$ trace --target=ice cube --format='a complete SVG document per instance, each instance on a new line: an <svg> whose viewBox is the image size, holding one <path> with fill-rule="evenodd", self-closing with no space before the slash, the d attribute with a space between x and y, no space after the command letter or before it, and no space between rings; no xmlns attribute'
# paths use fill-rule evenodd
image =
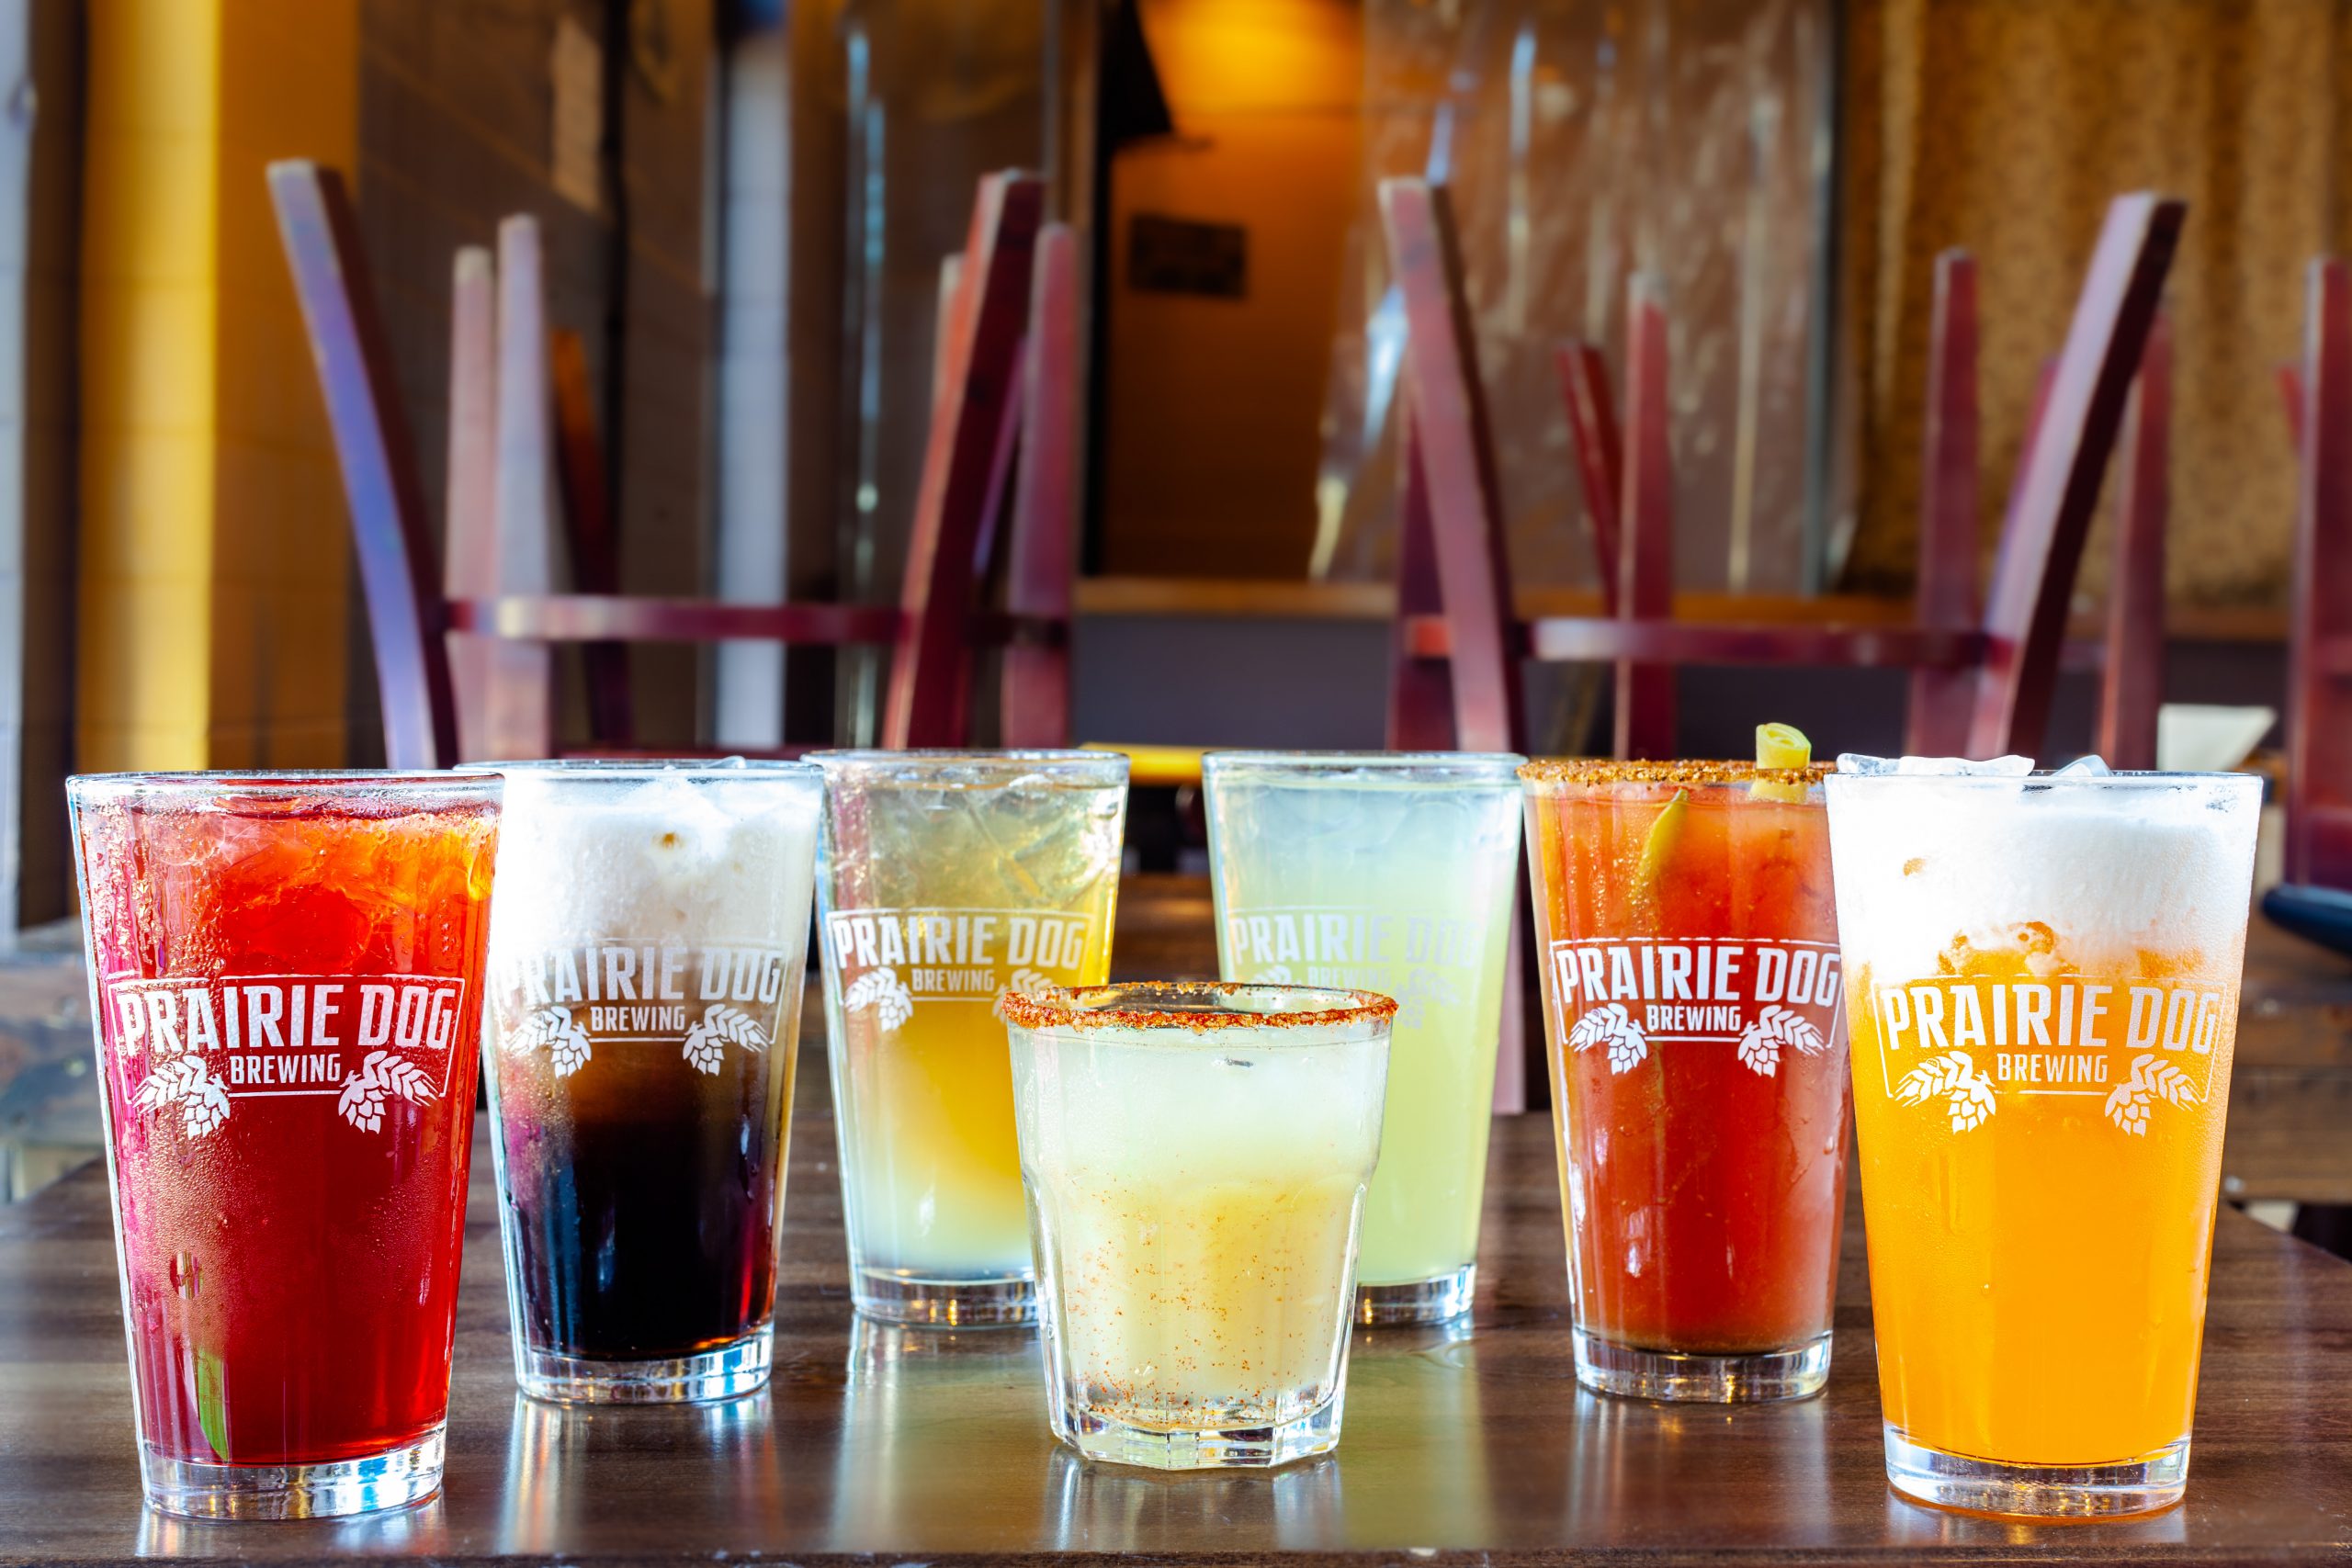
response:
<svg viewBox="0 0 2352 1568"><path fill-rule="evenodd" d="M2090 754L2079 758L2054 771L2050 776L2054 779L2068 779L2111 776L2113 771L2099 755Z"/></svg>
<svg viewBox="0 0 2352 1568"><path fill-rule="evenodd" d="M1838 764L1839 772L1865 775L2024 777L2033 772L2033 759L2010 754L1987 761L1911 756L1891 759L1841 752Z"/></svg>
<svg viewBox="0 0 2352 1568"><path fill-rule="evenodd" d="M1840 753L1836 761L1838 773L1867 776L1891 774L1896 771L1897 760L1855 753Z"/></svg>

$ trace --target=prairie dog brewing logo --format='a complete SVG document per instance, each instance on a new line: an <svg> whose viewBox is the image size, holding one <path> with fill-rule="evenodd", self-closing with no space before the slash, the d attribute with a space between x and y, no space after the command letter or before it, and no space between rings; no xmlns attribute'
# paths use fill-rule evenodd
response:
<svg viewBox="0 0 2352 1568"><path fill-rule="evenodd" d="M1549 953L1556 1029L1566 1048L1577 1054L1604 1048L1611 1073L1629 1073L1647 1060L1653 1047L1666 1043L1730 1044L1743 1065L1763 1077L1776 1077L1785 1052L1809 1056L1823 1054L1836 1038L1844 993L1836 944L1798 940L1643 939L1555 941Z"/></svg>
<svg viewBox="0 0 2352 1568"><path fill-rule="evenodd" d="M541 950L493 964L492 976L502 1047L513 1054L546 1053L556 1077L566 1077L588 1066L600 1044L676 1045L681 1058L698 1073L718 1074L729 1048L762 1053L773 1043L773 1021L787 989L787 953L776 944L705 944L601 938Z"/></svg>
<svg viewBox="0 0 2352 1568"><path fill-rule="evenodd" d="M827 915L821 933L824 961L841 990L842 1005L846 1013L873 1012L885 1029L904 1025L918 1001L975 1001L992 1005L1003 990L1075 985L1088 952L1093 918L1091 914L1001 909L840 910Z"/></svg>
<svg viewBox="0 0 2352 1568"><path fill-rule="evenodd" d="M1485 922L1430 914L1376 912L1346 906L1277 906L1234 911L1225 917L1227 945L1236 976L1261 982L1373 990L1390 995L1398 1002L1397 1029L1419 1028L1430 1010L1466 1005L1476 991L1478 968L1485 959Z"/></svg>
<svg viewBox="0 0 2352 1568"><path fill-rule="evenodd" d="M2080 976L2001 981L1944 976L1866 988L1886 1093L1904 1106L1933 1106L1956 1134L1984 1125L2008 1096L2098 1098L2106 1119L2127 1134L2145 1137L2157 1105L2186 1109L2211 1103L2213 1053L2234 1008L2227 987L2206 980L2108 983Z"/></svg>
<svg viewBox="0 0 2352 1568"><path fill-rule="evenodd" d="M102 983L103 1004L114 1058L139 1074L131 1102L141 1112L176 1113L187 1136L206 1137L229 1120L236 1100L255 1097L333 1097L341 1119L363 1132L380 1132L390 1100L426 1104L447 1094L453 1048L470 1040L463 979L452 976L390 975L373 978L246 975L221 979L110 977Z"/></svg>

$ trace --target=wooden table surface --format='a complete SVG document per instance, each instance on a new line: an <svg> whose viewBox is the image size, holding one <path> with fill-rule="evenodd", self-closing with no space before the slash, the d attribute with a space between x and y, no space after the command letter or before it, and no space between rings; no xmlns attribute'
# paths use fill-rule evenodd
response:
<svg viewBox="0 0 2352 1568"><path fill-rule="evenodd" d="M1800 1563L1947 1551L1956 1558L2346 1562L2352 1550L2352 1267L2226 1211L2219 1229L2192 1478L2182 1506L2143 1521L2033 1528L1943 1513L1901 1500L1885 1487L1859 1216L1849 1224L1831 1382L1823 1398L1774 1407L1671 1407L1596 1397L1573 1382L1555 1161L1544 1118L1505 1118L1495 1140L1476 1308L1465 1333L1359 1331L1343 1439L1336 1454L1272 1472L1163 1475L1079 1462L1046 1433L1035 1340L1027 1331L935 1333L864 1326L849 1307L822 1060L804 1052L790 1185L776 1380L768 1393L718 1406L571 1412L531 1404L514 1388L488 1155L475 1158L443 1496L410 1511L350 1523L220 1525L171 1521L141 1510L103 1173L90 1168L0 1215L0 1562L83 1562L155 1553L280 1561L405 1551L451 1561L818 1561L871 1553L914 1561L1142 1552L1163 1562L1283 1551L1374 1561L1536 1562L1575 1553L1667 1563L1719 1555Z"/></svg>
<svg viewBox="0 0 2352 1568"><path fill-rule="evenodd" d="M1582 1393L1571 1372L1560 1213L1548 1120L1532 1115L1498 1122L1488 1188L1477 1305L1466 1331L1359 1331L1343 1439L1336 1454L1271 1472L1162 1475L1080 1462L1049 1439L1035 1339L1029 1333L886 1331L857 1323L849 1308L826 1077L811 1031L804 1043L789 1189L776 1380L767 1393L724 1405L577 1412L533 1404L514 1391L488 1156L474 1161L444 1495L420 1507L358 1521L235 1526L173 1522L141 1508L104 1175L93 1168L0 1214L0 1562L83 1562L158 1554L282 1561L407 1552L449 1561L998 1560L1139 1552L1161 1561L1244 1560L1273 1551L1363 1562L1699 1561L1850 1562L1903 1554L1994 1562L2038 1559L2352 1562L2352 1268L2225 1210L2218 1231L2194 1462L2186 1503L2142 1521L2033 1527L1942 1513L1901 1500L1884 1485L1860 1213L1849 1213L1831 1382L1821 1399L1778 1406L1671 1408ZM1121 921L1121 971L1180 970L1196 963L1202 931L1179 886L1131 906Z"/></svg>

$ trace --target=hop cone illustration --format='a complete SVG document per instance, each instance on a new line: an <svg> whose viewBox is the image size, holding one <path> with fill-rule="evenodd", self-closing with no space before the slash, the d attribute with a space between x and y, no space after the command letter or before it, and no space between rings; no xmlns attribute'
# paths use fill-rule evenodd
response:
<svg viewBox="0 0 2352 1568"><path fill-rule="evenodd" d="M420 1105L435 1098L430 1082L422 1069L385 1050L370 1051L359 1071L347 1076L338 1099L337 1111L354 1127L371 1133L380 1131L388 1096L394 1096Z"/></svg>
<svg viewBox="0 0 2352 1568"><path fill-rule="evenodd" d="M2128 1079L2110 1093L2105 1104L2105 1114L2121 1129L2133 1135L2145 1136L2149 1126L2151 1106L2157 1099L2177 1106L2192 1106L2199 1102L2192 1079L2176 1065L2150 1053L2135 1057Z"/></svg>
<svg viewBox="0 0 2352 1568"><path fill-rule="evenodd" d="M1782 1005L1769 1004L1743 1033L1737 1046L1740 1062L1763 1077L1775 1076L1783 1048L1794 1049L1802 1055L1817 1055L1827 1047L1818 1030L1797 1011Z"/></svg>
<svg viewBox="0 0 2352 1568"><path fill-rule="evenodd" d="M231 1106L222 1083L212 1076L200 1057L181 1055L153 1069L133 1092L133 1104L141 1111L154 1111L177 1105L181 1112L183 1128L192 1137L204 1137L226 1121Z"/></svg>
<svg viewBox="0 0 2352 1568"><path fill-rule="evenodd" d="M702 1019L688 1030L682 1049L683 1057L702 1073L716 1075L724 1062L725 1046L731 1043L753 1052L764 1050L771 1041L767 1032L750 1013L723 1002L709 1008Z"/></svg>
<svg viewBox="0 0 2352 1568"><path fill-rule="evenodd" d="M1946 1098L1951 1129L1955 1134L1980 1126L1997 1108L1992 1080L1978 1070L1965 1052L1951 1051L1923 1062L1903 1077L1895 1086L1896 1098L1904 1104L1916 1105L1940 1095Z"/></svg>
<svg viewBox="0 0 2352 1568"><path fill-rule="evenodd" d="M1647 1058L1647 1037L1621 1003L1609 1003L1587 1012L1571 1030L1567 1043L1578 1053L1605 1043L1611 1074L1623 1074Z"/></svg>
<svg viewBox="0 0 2352 1568"><path fill-rule="evenodd" d="M849 987L842 999L843 1010L853 1012L870 1008L875 1009L884 1028L895 1029L904 1024L912 1015L912 998L894 969L876 969L862 976Z"/></svg>
<svg viewBox="0 0 2352 1568"><path fill-rule="evenodd" d="M524 1052L542 1048L548 1050L556 1077L561 1078L577 1072L593 1058L590 1037L567 1009L555 1005L536 1010L509 1040L510 1048Z"/></svg>

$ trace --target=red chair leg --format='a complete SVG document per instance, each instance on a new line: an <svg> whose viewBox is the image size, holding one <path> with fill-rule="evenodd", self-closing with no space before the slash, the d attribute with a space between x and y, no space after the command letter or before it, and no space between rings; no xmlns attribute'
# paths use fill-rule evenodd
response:
<svg viewBox="0 0 2352 1568"><path fill-rule="evenodd" d="M1038 234L1029 313L1021 459L1007 574L1006 608L1015 615L1038 615L1060 623L1066 635L1061 642L1017 642L1005 649L1001 683L1002 740L1008 747L1061 747L1070 744L1070 669L1067 633L1072 609L1079 493L1081 357L1079 321L1079 249L1074 232L1067 223L1048 223Z"/></svg>
<svg viewBox="0 0 2352 1568"><path fill-rule="evenodd" d="M619 560L584 345L578 333L561 329L549 333L549 368L565 527L576 592L609 595L619 592ZM636 746L628 652L624 644L604 642L582 645L592 735L600 747L626 750Z"/></svg>
<svg viewBox="0 0 2352 1568"><path fill-rule="evenodd" d="M2314 261L2310 270L2302 385L2301 488L2291 591L2289 689L2286 874L2290 882L2352 889L2352 269L2341 259Z"/></svg>
<svg viewBox="0 0 2352 1568"><path fill-rule="evenodd" d="M901 597L902 625L894 650L882 730L887 747L951 746L961 740L976 542L993 484L1002 479L998 462L1007 401L1015 395L1016 371L1032 281L1033 254L1044 202L1044 183L1034 175L1007 173L981 180L939 373L945 390L935 405L909 547Z"/></svg>
<svg viewBox="0 0 2352 1568"><path fill-rule="evenodd" d="M1597 346L1573 339L1559 345L1556 355L1576 460L1593 534L1598 580L1605 615L1616 615L1623 560L1618 507L1623 491L1623 453L1617 418L1605 360Z"/></svg>
<svg viewBox="0 0 2352 1568"><path fill-rule="evenodd" d="M493 507L498 584L502 594L541 595L550 593L551 446L543 259L537 220L514 215L499 224ZM499 646L485 704L492 758L524 760L553 753L556 706L552 651L543 644L508 640Z"/></svg>
<svg viewBox="0 0 2352 1568"><path fill-rule="evenodd" d="M1453 702L1461 748L1487 751L1520 750L1524 736L1519 663L1519 638L1512 603L1491 433L1477 364L1458 243L1446 191L1416 178L1383 181L1379 196L1393 270L1404 299L1408 325L1405 372L1431 526L1431 546L1449 636Z"/></svg>
<svg viewBox="0 0 2352 1568"><path fill-rule="evenodd" d="M453 266L446 525L445 592L452 600L490 599L500 594L495 513L496 344L496 282L492 253L481 246L460 247ZM462 759L496 760L485 704L499 660L516 649L472 632L451 632L447 642Z"/></svg>
<svg viewBox="0 0 2352 1568"><path fill-rule="evenodd" d="M1962 629L1973 626L1978 619L1977 580L1979 412L1977 394L1977 296L1975 262L1965 253L1953 249L1937 258L1924 446L1916 614L1921 626ZM1920 668L1911 675L1905 750L1913 755L1952 755L1964 749L1975 682L1973 669Z"/></svg>
<svg viewBox="0 0 2352 1568"><path fill-rule="evenodd" d="M2158 715L2162 699L2165 613L2165 532L2168 514L2168 434L2170 390L2170 331L2161 312L2152 325L2127 412L2120 454L2113 558L2096 750L2119 771L2155 768Z"/></svg>
<svg viewBox="0 0 2352 1568"><path fill-rule="evenodd" d="M1658 279L1641 274L1629 283L1623 521L1626 532L1621 545L1619 614L1635 620L1671 619L1674 568L1668 379L1668 323ZM1622 759L1659 759L1676 755L1677 696L1673 665L1624 660L1617 664L1615 684L1615 750Z"/></svg>
<svg viewBox="0 0 2352 1568"><path fill-rule="evenodd" d="M1991 639L1972 718L1969 752L1977 756L2039 751L2043 739L2075 577L2098 495L2186 211L2182 203L2143 193L2120 197L2110 207L2051 389L2048 409L2034 439L1988 604L1984 629Z"/></svg>
<svg viewBox="0 0 2352 1568"><path fill-rule="evenodd" d="M1406 631L1413 616L1443 615L1444 603L1439 577L1427 482L1412 412L1408 408L1401 425L1400 457L1403 479L1396 570L1396 615L1392 628L1392 664L1385 744L1393 750L1444 750L1457 745L1452 674L1446 660L1415 656Z"/></svg>

